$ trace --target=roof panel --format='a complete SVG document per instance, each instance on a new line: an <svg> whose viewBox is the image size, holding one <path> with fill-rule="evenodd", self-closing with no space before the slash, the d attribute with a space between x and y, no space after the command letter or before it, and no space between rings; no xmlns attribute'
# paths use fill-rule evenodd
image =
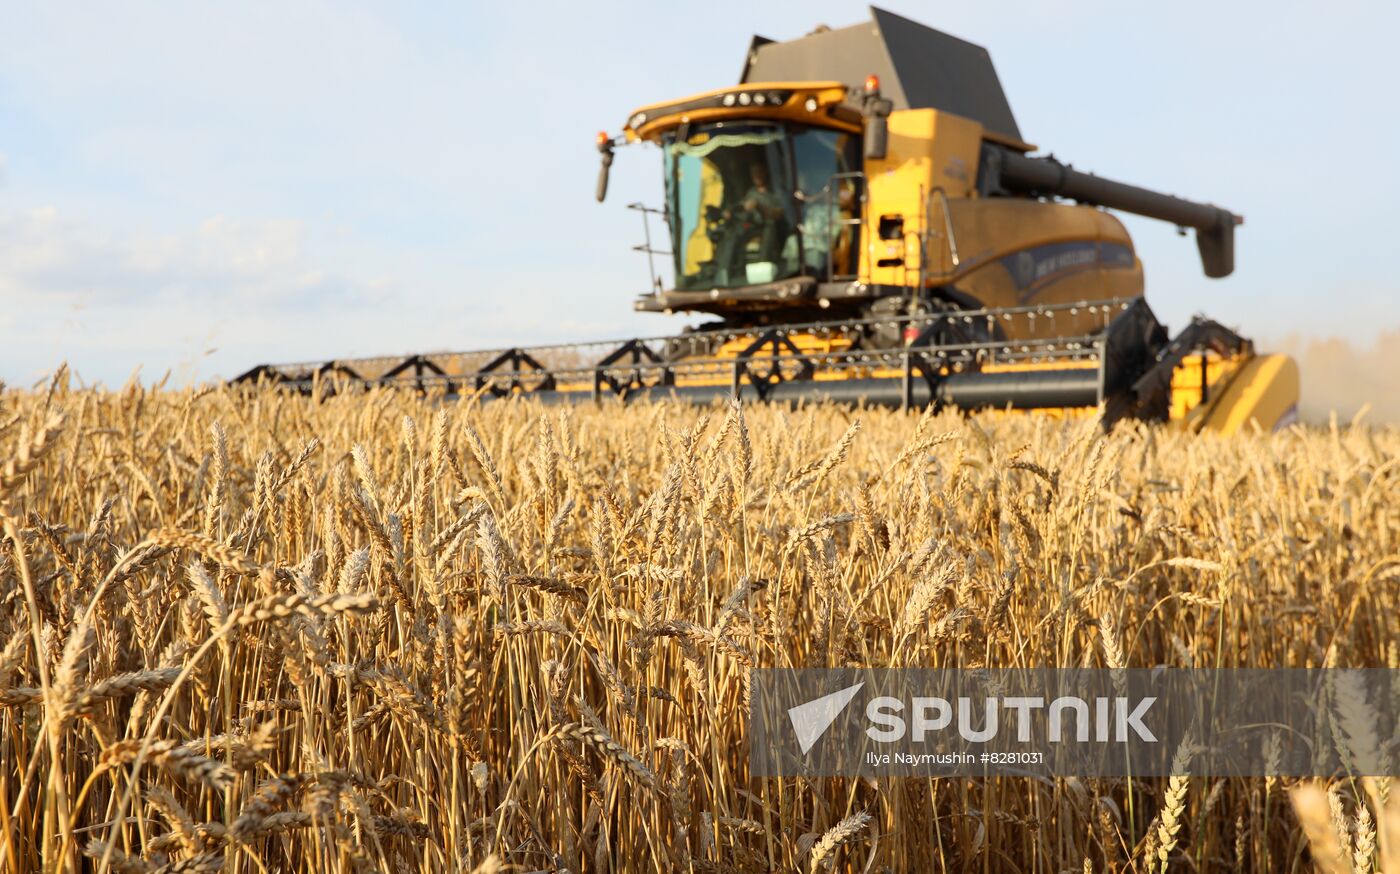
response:
<svg viewBox="0 0 1400 874"><path fill-rule="evenodd" d="M848 27L819 31L797 39L780 42L754 41L740 82L820 80L837 80L856 88L872 73L880 77L883 94L893 102L895 109L934 108L979 121L987 129L1019 141L1020 133L988 52L984 48L878 8L871 7L872 21Z"/></svg>

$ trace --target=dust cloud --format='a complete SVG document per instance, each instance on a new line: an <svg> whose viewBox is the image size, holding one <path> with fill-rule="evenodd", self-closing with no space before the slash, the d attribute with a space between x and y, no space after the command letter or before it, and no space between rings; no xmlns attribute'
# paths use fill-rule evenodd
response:
<svg viewBox="0 0 1400 874"><path fill-rule="evenodd" d="M1334 411L1340 422L1345 423L1366 405L1371 405L1363 420L1373 424L1400 424L1400 328L1381 332L1369 347L1358 346L1346 340L1335 338L1307 338L1293 335L1276 344L1258 346L1263 351L1279 351L1292 355L1298 362L1301 373L1301 391L1300 416L1305 422L1325 423Z"/></svg>

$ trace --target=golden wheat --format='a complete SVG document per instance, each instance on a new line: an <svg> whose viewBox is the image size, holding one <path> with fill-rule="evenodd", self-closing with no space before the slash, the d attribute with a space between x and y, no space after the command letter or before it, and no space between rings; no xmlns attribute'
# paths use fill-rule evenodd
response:
<svg viewBox="0 0 1400 874"><path fill-rule="evenodd" d="M1167 779L954 780L758 779L748 773L748 682L752 667L1049 666L1396 667L1400 651L1400 431L1359 425L1218 438L1127 424L1105 437L1090 419L937 414L829 407L542 406L536 403L347 391L314 399L276 392L77 389L65 373L41 390L0 392L0 522L0 871L999 870L1286 870L1304 860L1327 871L1389 871L1400 865L1400 794L1389 781L1217 780L1196 790L1184 775ZM1393 747L1344 716L1330 723L1334 741L1356 760L1393 754ZM1345 715L1367 702L1345 679L1331 693Z"/></svg>

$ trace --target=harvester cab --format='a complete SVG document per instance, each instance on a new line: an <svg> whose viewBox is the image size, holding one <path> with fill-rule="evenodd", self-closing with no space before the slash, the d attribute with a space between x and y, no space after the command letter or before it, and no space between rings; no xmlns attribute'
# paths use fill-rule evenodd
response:
<svg viewBox="0 0 1400 874"><path fill-rule="evenodd" d="M871 9L872 21L780 42L754 37L737 85L637 108L618 134L599 133L598 200L604 200L617 148L630 143L651 142L662 152L664 207L658 210L668 237L670 288L655 279L634 306L644 312L705 314L713 320L678 335L625 341L256 367L239 380L272 379L307 390L331 390L344 380L500 396L529 392L550 401L667 396L703 402L729 396L785 402L805 400L969 408L1102 410L1105 425L1124 417L1177 422L1196 429L1276 428L1291 421L1299 392L1296 365L1284 355L1258 355L1249 340L1202 317L1172 338L1143 300L1143 270L1129 236L1110 208L1193 228L1205 274L1219 279L1233 272L1235 213L1073 170L1024 141L986 49L882 10Z"/></svg>
<svg viewBox="0 0 1400 874"><path fill-rule="evenodd" d="M1116 208L1195 228L1206 274L1221 278L1233 271L1233 232L1240 219L1227 211L1080 173L1052 158L1026 157L1036 148L1023 140L986 49L875 8L871 22L835 30L823 29L785 43L754 37L739 85L637 109L629 116L619 141L657 143L664 155L665 210L673 255L674 288L643 296L636 308L648 311L699 311L720 315L730 323L908 313L930 308L1006 307L1142 295L1143 276L1130 239L1117 219L1095 206ZM613 139L604 134L606 163L611 161ZM1054 202L1061 195L1078 203Z"/></svg>

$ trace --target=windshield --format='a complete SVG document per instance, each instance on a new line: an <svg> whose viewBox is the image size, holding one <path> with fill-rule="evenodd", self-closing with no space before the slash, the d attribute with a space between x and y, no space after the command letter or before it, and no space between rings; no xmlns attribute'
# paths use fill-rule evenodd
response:
<svg viewBox="0 0 1400 874"><path fill-rule="evenodd" d="M665 141L667 210L673 244L677 290L699 290L759 285L802 274L831 278L853 272L853 210L858 209L858 139L852 135L829 130L756 122L721 122L692 126Z"/></svg>
<svg viewBox="0 0 1400 874"><path fill-rule="evenodd" d="M803 214L799 228L805 273L829 280L855 275L857 249L854 243L860 198L860 143L855 135L827 129L793 127L791 144L798 183L797 197Z"/></svg>
<svg viewBox="0 0 1400 874"><path fill-rule="evenodd" d="M720 123L692 126L684 140L673 137L665 145L668 209L676 263L676 287L682 290L736 287L771 282L798 274L801 264L797 230L800 222L795 210L788 135L782 127L771 123Z"/></svg>

